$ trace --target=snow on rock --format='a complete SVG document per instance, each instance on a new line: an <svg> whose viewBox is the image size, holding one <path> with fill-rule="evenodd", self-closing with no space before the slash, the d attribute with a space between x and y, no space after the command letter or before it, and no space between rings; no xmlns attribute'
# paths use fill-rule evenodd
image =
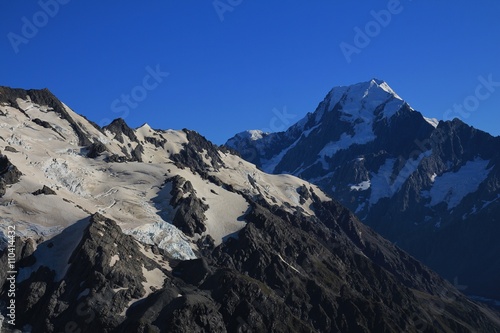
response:
<svg viewBox="0 0 500 333"><path fill-rule="evenodd" d="M249 130L248 132L250 140L257 140L262 138L264 133L263 131L259 130Z"/></svg>
<svg viewBox="0 0 500 333"><path fill-rule="evenodd" d="M371 192L369 201L371 206L376 203L382 198L391 197L397 192L398 192L406 181L417 169L422 160L432 154L432 150L430 150L420 154L416 159L408 159L402 169L398 173L396 177L394 177L395 172L394 169L396 158L390 158L386 159L385 163L381 166L376 174L372 173L371 184L372 191Z"/></svg>
<svg viewBox="0 0 500 333"><path fill-rule="evenodd" d="M431 118L423 117L425 120L426 121L435 128L437 128L438 124L439 124L439 120L435 118Z"/></svg>
<svg viewBox="0 0 500 333"><path fill-rule="evenodd" d="M80 242L85 229L89 222L90 218L79 221L64 230L59 234L55 236L50 240L39 245L34 253L36 261L32 266L21 268L18 273L17 278L17 282L20 283L30 277L31 273L36 272L41 266L45 266L54 271L55 273L55 282L60 281L65 275L70 265L68 262L73 252Z"/></svg>
<svg viewBox="0 0 500 333"><path fill-rule="evenodd" d="M109 266L112 267L114 266L119 259L119 255L117 254L116 254L112 256L110 260Z"/></svg>
<svg viewBox="0 0 500 333"><path fill-rule="evenodd" d="M166 276L160 269L156 268L152 270L147 270L143 264L142 269L142 273L146 280L145 282L142 282L143 286L146 291L146 294L142 297L145 298L147 297L155 290L161 289L163 287L163 283L166 277Z"/></svg>
<svg viewBox="0 0 500 333"><path fill-rule="evenodd" d="M124 233L129 234L139 241L146 244L155 245L167 251L174 258L183 260L196 259L196 256L193 251L187 238L173 225L164 221L155 221L157 222L142 225L136 228L129 230L124 230Z"/></svg>
<svg viewBox="0 0 500 333"><path fill-rule="evenodd" d="M82 168L76 169L72 168L68 162L69 161L58 159L52 159L48 160L42 168L47 178L56 182L51 185L61 186L67 189L71 192L84 197L89 195L84 188L84 178L81 176L86 176L90 174Z"/></svg>
<svg viewBox="0 0 500 333"><path fill-rule="evenodd" d="M246 223L244 220L244 216L249 209L249 205L242 195L229 191L202 178L198 175L187 169L180 169L172 167L172 174L179 175L191 183L196 191L196 196L202 200L208 207L204 214L206 218L204 222L206 229L205 234L209 234L214 240L215 245L219 245L228 237L233 235L240 230L245 227ZM170 212L168 206L167 209L163 208L162 210L168 216L173 216L173 212ZM169 197L168 195L158 202L169 202ZM217 171L213 175L219 175ZM234 183L233 179L230 184Z"/></svg>
<svg viewBox="0 0 500 333"><path fill-rule="evenodd" d="M369 201L371 205L377 203L381 198L388 197L392 196L391 183L392 183L391 178L396 160L397 159L392 158L388 158L380 168L376 174L372 174L371 183L371 192Z"/></svg>
<svg viewBox="0 0 500 333"><path fill-rule="evenodd" d="M405 103L384 81L375 80L358 84L351 86L334 88L330 93L330 112L336 106L340 104L341 120L352 123L354 131L354 135L343 133L339 139L326 145L319 154L323 161L323 165L324 169L326 165L324 161L325 156L331 157L341 150L346 149L355 144L365 144L374 140L376 137L373 131L373 123L381 119L375 111L380 105L384 106L382 113L384 118L390 118L399 111Z"/></svg>
<svg viewBox="0 0 500 333"><path fill-rule="evenodd" d="M434 206L443 202L447 203L448 209L451 209L457 206L465 197L467 195L476 191L481 183L487 178L489 173L493 168L487 169L489 162L490 161L477 158L475 160L469 161L456 172L447 172L435 178L433 185L429 192L430 200L430 206Z"/></svg>
<svg viewBox="0 0 500 333"><path fill-rule="evenodd" d="M350 188L351 190L358 191L364 191L369 189L371 185L371 184L370 180L366 180L368 181L364 181L356 185L351 185Z"/></svg>
<svg viewBox="0 0 500 333"><path fill-rule="evenodd" d="M261 195L271 204L283 205L286 201L291 207L301 207L308 214L313 215L314 213L311 208L311 199L306 200L302 205L299 201L297 190L307 182L294 176L285 174L275 175L265 173L259 170L252 164L233 155L225 154L221 154L222 159L229 170L227 170L216 175L220 180L232 186L235 189L251 195ZM330 201L331 199L315 185L307 184L307 188L312 188L315 194L323 201Z"/></svg>

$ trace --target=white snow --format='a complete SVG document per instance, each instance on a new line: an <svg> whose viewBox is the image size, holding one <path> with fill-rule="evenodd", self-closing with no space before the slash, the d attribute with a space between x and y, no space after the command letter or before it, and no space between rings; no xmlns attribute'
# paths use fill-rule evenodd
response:
<svg viewBox="0 0 500 333"><path fill-rule="evenodd" d="M391 197L398 191L406 181L417 169L421 161L432 154L432 150L429 150L420 154L415 160L409 159L406 162L404 166L398 173L396 177L394 177L394 168L396 159L392 158L386 159L385 163L381 166L376 174L372 173L371 184L371 192L369 201L371 206L376 203L382 198Z"/></svg>
<svg viewBox="0 0 500 333"><path fill-rule="evenodd" d="M84 229L88 225L89 219L86 219L74 224L69 228L62 231L61 233L50 240L39 245L34 253L36 261L32 266L21 268L17 276L17 282L19 283L30 277L31 273L36 272L41 266L45 266L54 271L55 273L55 281L58 282L64 277L70 265L69 260L73 252L78 245L82 237Z"/></svg>
<svg viewBox="0 0 500 333"><path fill-rule="evenodd" d="M394 165L396 159L392 158L388 158L380 168L376 174L372 174L371 183L371 192L369 201L371 206L376 203L382 198L392 196L393 192L391 190L391 177L393 173Z"/></svg>
<svg viewBox="0 0 500 333"><path fill-rule="evenodd" d="M429 192L429 195L431 199L430 206L434 206L442 202L447 203L448 210L457 206L468 194L476 191L481 183L487 178L489 173L493 168L486 169L489 163L489 161L476 158L475 160L469 161L456 172L448 172L436 177L434 183Z"/></svg>
<svg viewBox="0 0 500 333"><path fill-rule="evenodd" d="M223 182L230 183L236 189L252 195L261 195L271 204L275 204L282 205L285 201L293 207L299 206L312 216L314 213L310 207L312 202L310 198L304 204L300 204L297 189L306 183L307 188L312 187L316 195L323 201L330 201L331 199L327 196L316 186L308 183L296 177L287 174L273 175L265 173L257 169L254 165L243 160L233 155L223 154L221 157L229 170L214 175L220 178ZM253 184L249 180L249 175L253 180Z"/></svg>
<svg viewBox="0 0 500 333"><path fill-rule="evenodd" d="M150 295L156 290L161 289L166 278L166 276L160 269L156 268L152 270L147 270L143 264L142 266L142 273L146 281L143 281L142 284L145 290L145 294L141 298L137 299L132 299L124 309L120 315L125 317L126 312L133 304L146 298ZM121 290L125 290L127 288L117 288L113 291L117 292Z"/></svg>
<svg viewBox="0 0 500 333"><path fill-rule="evenodd" d="M89 215L98 212L117 222L124 232L135 237L144 254L160 264L163 269L170 270L169 263L140 244L154 244L164 249L175 259L196 259L195 253L197 236L191 239L171 224L175 211L169 204L169 186L162 187L166 178L179 174L194 185L197 196L210 207L206 212L206 234L210 234L217 244L234 235L246 225L244 217L250 207L243 195L231 192L205 180L188 169L178 169L170 159L171 155L180 152L187 139L185 132L172 130L156 131L146 124L135 130L138 139L144 142L144 163L133 162L121 163L105 163L104 156L93 159L85 158L85 148L78 145L78 138L68 121L62 118L45 106L37 105L26 99L19 101L27 115L10 106L0 106L1 111L7 114L0 124L0 134L6 141L0 140L0 149L24 175L19 182L9 187L6 194L0 200L0 239L8 224L15 224L17 233L21 237L43 238L45 242L41 243L34 254L36 261L32 266L21 269L17 279L22 282L43 264L56 272L55 281L63 278L69 266L68 260L81 239L83 228L89 220ZM313 214L311 198L301 204L297 189L305 184L323 201L331 200L319 188L293 176L285 175L269 175L259 170L255 166L233 155L220 154L226 166L219 172L212 171L212 175L248 195L261 195L271 204L282 205L287 202L291 207L300 207L309 215ZM111 133L101 133L82 117L63 104L67 112L90 139L101 141L109 151L105 153L122 155L121 148L123 144L116 141ZM144 273L148 281L146 287L161 285L164 277L159 270ZM167 140L165 150L145 141L145 137L163 137ZM40 189L44 184L56 191L57 195L31 195L34 191ZM56 131L42 127L30 121L35 118L49 122ZM249 131L250 138L257 140L266 134L259 131ZM119 254L113 254L109 263L112 268L120 259ZM14 145L19 152L15 153L5 151L5 145ZM130 143L132 149L137 144L124 137L126 146ZM314 127L303 134L308 135Z"/></svg>
<svg viewBox="0 0 500 333"><path fill-rule="evenodd" d="M282 256L279 253L278 255L279 259L286 265L294 271L300 274L301 274L300 271L299 271L294 267L284 260Z"/></svg>
<svg viewBox="0 0 500 333"><path fill-rule="evenodd" d="M143 264L142 269L142 273L146 280L145 282L142 282L143 286L146 291L146 294L142 297L144 298L148 297L154 290L161 289L163 286L164 281L166 277L166 276L160 269L156 268L152 270L147 270Z"/></svg>
<svg viewBox="0 0 500 333"><path fill-rule="evenodd" d="M263 131L259 130L249 130L248 132L250 136L250 139L254 141L262 138L264 133Z"/></svg>
<svg viewBox="0 0 500 333"><path fill-rule="evenodd" d="M439 120L435 118L430 118L424 117L425 120L435 128L437 128L438 124L439 124Z"/></svg>
<svg viewBox="0 0 500 333"><path fill-rule="evenodd" d="M149 224L144 224L136 228L129 230L124 230L124 233L129 234L141 242L147 244L156 245L160 248L164 249L175 258L184 260L195 259L196 257L186 236L173 225L164 221L157 221Z"/></svg>
<svg viewBox="0 0 500 333"><path fill-rule="evenodd" d="M351 185L350 188L351 190L358 191L364 191L369 189L371 185L371 184L370 180L366 180L368 181L363 181L360 183L356 185Z"/></svg>
<svg viewBox="0 0 500 333"><path fill-rule="evenodd" d="M340 102L342 106L340 110L342 114L340 120L352 123L354 131L354 135L343 133L339 139L326 145L319 154L322 160L323 166L326 170L327 166L325 160L326 156L331 157L341 150L346 149L355 144L365 144L374 140L376 137L373 131L373 124L383 118L390 119L405 103L385 82L374 80L358 84L351 86L334 88L331 93L330 106L330 111ZM383 117L376 115L375 110L381 105L385 105L382 111Z"/></svg>
<svg viewBox="0 0 500 333"><path fill-rule="evenodd" d="M137 244L142 254L143 254L148 258L152 260L161 266L164 270L171 271L172 271L172 269L169 262L165 260L165 259L161 254L157 254L153 253L150 249L145 247L142 243L138 242L137 243Z"/></svg>
<svg viewBox="0 0 500 333"><path fill-rule="evenodd" d="M436 172L435 174L434 172L430 177L431 182L433 182L434 183L437 176Z"/></svg>
<svg viewBox="0 0 500 333"><path fill-rule="evenodd" d="M119 259L119 255L117 254L116 254L112 256L110 260L109 266L112 267L114 266Z"/></svg>
<svg viewBox="0 0 500 333"><path fill-rule="evenodd" d="M273 173L276 168L276 167L281 161L288 151L295 147L298 144L302 137L300 137L288 147L280 152L280 153L274 156L268 160L262 160L262 170L263 170L268 173Z"/></svg>

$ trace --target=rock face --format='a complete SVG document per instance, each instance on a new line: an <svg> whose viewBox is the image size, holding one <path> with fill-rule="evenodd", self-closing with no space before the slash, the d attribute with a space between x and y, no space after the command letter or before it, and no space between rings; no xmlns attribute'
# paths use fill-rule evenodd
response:
<svg viewBox="0 0 500 333"><path fill-rule="evenodd" d="M156 131L145 125L129 131L123 121L114 121L113 131L99 128L67 109L68 114L93 143L101 142L106 149L93 158L88 156L89 145L80 145L69 121L56 117L47 107L18 98L22 111L11 105L0 105L7 126L0 127L0 133L8 142L0 141L0 150L12 143L19 152L5 152L4 170L13 170L11 159L24 174L0 200L0 262L5 268L8 261L8 225L16 226L16 326L4 328L45 332L338 332L500 332L500 315L487 307L473 302L431 270L360 222L347 208L327 196L316 186L294 176L265 174L227 149L220 149L193 131ZM43 185L57 190L57 195L30 195ZM0 313L5 317L4 303L10 301L4 285L0 292ZM30 117L46 121L51 127L25 125ZM140 152L141 159L131 160L133 150ZM0 270L1 284L5 282L5 272Z"/></svg>
<svg viewBox="0 0 500 333"><path fill-rule="evenodd" d="M406 104L385 82L374 80L350 86L334 88L319 105L317 109L284 132L268 134L255 131L240 133L228 141L227 145L268 173L290 173L316 184L359 216L362 221L452 281L458 278L469 294L500 299L500 266L494 256L500 249L500 244L493 235L500 233L500 181L500 138L475 129L458 120L439 122L425 118ZM486 270L489 274L476 274Z"/></svg>
<svg viewBox="0 0 500 333"><path fill-rule="evenodd" d="M233 239L216 248L208 257L178 263L171 273L149 257L159 249L148 252L131 237L123 234L114 222L99 215L80 223L85 224L81 240L71 254L66 271L61 281L54 277L58 274L42 266L19 284L20 294L19 303L23 305L19 318L33 326L33 332L59 332L70 322L83 331L116 332L229 332L238 331L261 332L375 332L443 332L450 326L456 332L482 331L494 332L500 328L500 320L490 311L473 304L450 285L416 261L384 240L354 218L351 213L335 202L325 205L318 201L316 205L321 218L307 218L289 214L277 207L266 207L255 203L247 219L249 223L239 234L238 240ZM145 290L151 282L150 271L162 277L156 289ZM30 267L20 260L21 271Z"/></svg>
<svg viewBox="0 0 500 333"><path fill-rule="evenodd" d="M172 187L170 205L177 210L173 219L173 224L176 226L188 236L192 237L196 234L202 234L206 229L204 222L206 218L204 214L209 207L205 204L196 196L196 192L190 182L179 176L176 176L171 179L168 179L167 182L172 182Z"/></svg>
<svg viewBox="0 0 500 333"><path fill-rule="evenodd" d="M22 112L26 111L19 105L18 100L29 98L29 100L39 105L46 106L52 110L68 122L75 133L78 137L80 146L86 146L91 144L92 142L88 137L81 127L70 115L64 106L48 89L36 90L13 89L6 87L0 87L0 103L4 103L12 106L18 109Z"/></svg>
<svg viewBox="0 0 500 333"><path fill-rule="evenodd" d="M12 185L19 181L22 174L17 168L17 167L12 164L6 156L0 154L0 198L5 194L7 185Z"/></svg>
<svg viewBox="0 0 500 333"><path fill-rule="evenodd" d="M133 141L137 141L137 138L134 132L125 122L122 118L119 118L114 120L109 124L102 129L109 131L114 134L115 134L115 139L119 141L120 143L124 143L124 136L128 137L129 140Z"/></svg>
<svg viewBox="0 0 500 333"><path fill-rule="evenodd" d="M31 193L36 196L37 195L56 195L56 192L50 188L45 185L41 188L43 189L36 190L35 192Z"/></svg>

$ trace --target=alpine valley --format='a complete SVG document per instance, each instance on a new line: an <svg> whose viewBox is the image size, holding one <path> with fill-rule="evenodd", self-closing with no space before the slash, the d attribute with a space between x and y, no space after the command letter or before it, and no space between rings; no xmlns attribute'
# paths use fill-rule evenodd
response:
<svg viewBox="0 0 500 333"><path fill-rule="evenodd" d="M156 130L146 124L133 130L120 118L102 128L71 110L48 90L28 90L0 87L0 276L1 324L6 332L202 332L500 332L500 314L495 310L466 297L454 286L401 249L400 245L442 272L455 275L478 295L495 295L494 276L498 277L495 213L498 209L498 139L455 121L431 125L382 83L374 81L349 88L334 89L316 111L284 133L266 135L256 132L241 134L229 142L245 156L245 149L252 148L255 153L251 159L260 169L228 148L215 146L193 130ZM10 296L9 265L15 252L15 299ZM397 247L360 221L352 212L391 239L398 241ZM263 171L298 174L311 182L286 174L270 174ZM17 236L13 242L9 235L14 227ZM15 313L7 308L15 300Z"/></svg>
<svg viewBox="0 0 500 333"><path fill-rule="evenodd" d="M284 132L270 134L259 131L250 131L238 134L227 142L227 146L234 148L245 158L266 172L279 174L286 173L296 175L317 185L327 194L336 199L357 215L361 221L458 286L467 294L483 299L500 300L500 219L500 138L473 128L459 120L441 121L427 118L413 109L391 89L387 83L376 79L366 82L332 89L315 110ZM499 300L490 302L500 307Z"/></svg>

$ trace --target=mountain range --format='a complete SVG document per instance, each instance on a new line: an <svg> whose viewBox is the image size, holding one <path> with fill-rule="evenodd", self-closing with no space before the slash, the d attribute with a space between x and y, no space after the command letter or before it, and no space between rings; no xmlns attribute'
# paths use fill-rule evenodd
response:
<svg viewBox="0 0 500 333"><path fill-rule="evenodd" d="M43 332L462 332L500 332L500 316L498 312L465 296L453 285L360 221L353 212L331 197L319 186L292 175L266 173L228 148L215 145L192 130L157 130L146 124L133 130L120 118L102 128L76 113L47 90L28 90L0 87L0 314L0 325L4 331ZM365 123L353 120L353 130L349 133L347 124L341 125L358 145L372 137ZM336 157L334 147L330 146L316 168L324 170ZM316 116L309 115L310 123L302 123L302 137L313 137ZM311 173L304 154L299 174L306 177ZM423 137L434 129L424 121L417 131ZM396 125L388 109L382 108L381 118ZM275 159L273 172L286 171L286 167ZM474 163L485 163L487 152L473 159ZM383 156L376 161L365 155L366 163L384 163ZM16 283L5 268L12 264ZM14 299L15 315L8 308ZM325 104L323 115L331 114ZM11 238L11 229L15 229L15 239ZM14 284L15 298L10 292Z"/></svg>
<svg viewBox="0 0 500 333"><path fill-rule="evenodd" d="M266 172L278 174L286 173L298 176L314 184L354 212L364 223L451 281L458 281L468 295L500 300L500 241L500 226L500 138L471 127L459 120L441 121L427 118L413 108L392 90L386 82L374 79L367 82L332 89L314 111L283 132L269 133L254 130L240 133L228 140L226 145L238 151L240 155Z"/></svg>

